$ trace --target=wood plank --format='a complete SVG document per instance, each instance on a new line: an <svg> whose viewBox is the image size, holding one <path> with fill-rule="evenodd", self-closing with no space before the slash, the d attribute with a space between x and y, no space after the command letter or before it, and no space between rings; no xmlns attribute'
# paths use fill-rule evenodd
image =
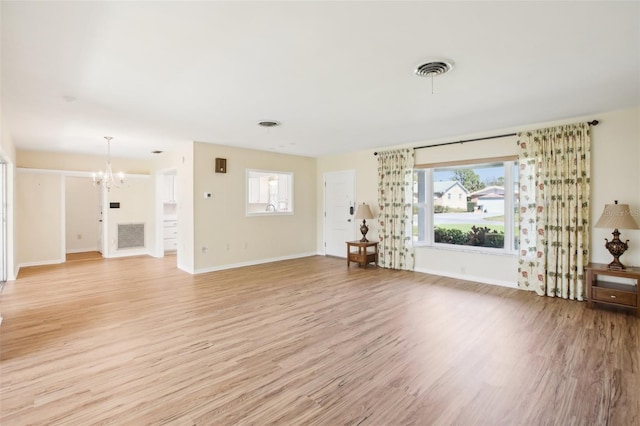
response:
<svg viewBox="0 0 640 426"><path fill-rule="evenodd" d="M25 268L17 281L8 284L1 296L3 317L0 353L0 424L5 425L42 424L358 424L367 425L430 424L638 424L640 417L640 320L629 312L613 309L586 310L586 304L538 296L532 293L418 273L380 269L346 268L344 260L318 256L192 276L175 268L175 257L158 259L145 256Z"/></svg>

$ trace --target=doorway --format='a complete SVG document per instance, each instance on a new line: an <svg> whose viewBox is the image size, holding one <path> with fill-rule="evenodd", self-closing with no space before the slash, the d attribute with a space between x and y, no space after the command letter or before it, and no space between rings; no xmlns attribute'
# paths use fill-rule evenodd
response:
<svg viewBox="0 0 640 426"><path fill-rule="evenodd" d="M101 223L100 213L101 195L101 188L96 188L87 177L69 176L64 176L65 200L65 256L73 258L100 257Z"/></svg>
<svg viewBox="0 0 640 426"><path fill-rule="evenodd" d="M157 218L158 227L156 248L159 256L172 255L177 255L179 238L178 231L178 214L179 208L178 201L179 197L178 192L178 178L176 169L162 170L156 174Z"/></svg>
<svg viewBox="0 0 640 426"><path fill-rule="evenodd" d="M351 241L355 239L355 210L356 206L355 193L356 175L354 170L344 170L346 171L328 172L324 174L324 233L325 255L341 257L346 257L346 241Z"/></svg>

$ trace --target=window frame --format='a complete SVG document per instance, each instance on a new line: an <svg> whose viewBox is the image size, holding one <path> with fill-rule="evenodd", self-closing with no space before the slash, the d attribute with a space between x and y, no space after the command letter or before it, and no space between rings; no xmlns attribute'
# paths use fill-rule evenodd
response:
<svg viewBox="0 0 640 426"><path fill-rule="evenodd" d="M420 221L420 208L424 209L424 226L425 234L423 240L413 239L413 247L428 247L465 252L472 252L492 254L517 255L518 248L515 239L517 223L515 211L517 194L516 190L518 161L516 156L507 156L509 157L484 158L433 164L418 165L414 166L415 171L420 171L424 173L423 183L414 181L414 186L417 182L417 192L423 185L426 190L423 197L418 196L417 201L413 201L413 207L417 209L416 215ZM434 170L441 168L467 168L480 167L494 163L502 163L504 170L504 187L505 191L504 204L504 247L498 248L440 243L434 241L434 228L435 224L434 215ZM417 223L418 229L418 238L420 237L420 223ZM507 188L512 189L507 194Z"/></svg>
<svg viewBox="0 0 640 426"><path fill-rule="evenodd" d="M294 215L294 172L290 171L284 171L257 169L253 169L247 168L245 176L245 215L248 217L273 216ZM286 210L279 210L279 201L271 202L271 186L266 187L269 193L267 202L251 202L252 195L255 195L256 190L255 186L256 182L252 179L260 179L271 176L274 177L288 177L289 183L286 191L288 196L287 201L288 206ZM273 205L275 210L258 210L254 207L250 207L255 205L265 206ZM259 194L258 197L263 197L263 188L257 188ZM257 185L263 185L259 181Z"/></svg>

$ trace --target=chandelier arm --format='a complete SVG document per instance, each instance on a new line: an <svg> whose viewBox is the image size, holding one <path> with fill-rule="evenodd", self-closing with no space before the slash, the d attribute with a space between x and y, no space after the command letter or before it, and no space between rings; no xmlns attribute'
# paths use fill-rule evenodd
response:
<svg viewBox="0 0 640 426"><path fill-rule="evenodd" d="M110 143L113 138L108 136L103 137L107 140L108 147L107 154L107 158L105 172L100 171L92 174L93 185L96 187L100 187L101 186L105 188L109 191L111 187L120 188L124 181L124 174L120 173L116 179L113 173L110 158Z"/></svg>

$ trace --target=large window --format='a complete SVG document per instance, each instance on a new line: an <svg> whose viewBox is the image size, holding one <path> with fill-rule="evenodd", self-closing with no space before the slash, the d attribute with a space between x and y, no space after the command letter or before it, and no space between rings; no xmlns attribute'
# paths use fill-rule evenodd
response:
<svg viewBox="0 0 640 426"><path fill-rule="evenodd" d="M431 168L417 169L414 174L414 193L413 200L414 222L413 239L416 244L445 246L476 250L514 252L517 248L516 216L517 178L517 166L515 161L500 161L478 162L474 164L448 164Z"/></svg>
<svg viewBox="0 0 640 426"><path fill-rule="evenodd" d="M293 214L293 172L272 171L255 170L247 169L247 200L246 209L247 215L258 215L289 214Z"/></svg>

